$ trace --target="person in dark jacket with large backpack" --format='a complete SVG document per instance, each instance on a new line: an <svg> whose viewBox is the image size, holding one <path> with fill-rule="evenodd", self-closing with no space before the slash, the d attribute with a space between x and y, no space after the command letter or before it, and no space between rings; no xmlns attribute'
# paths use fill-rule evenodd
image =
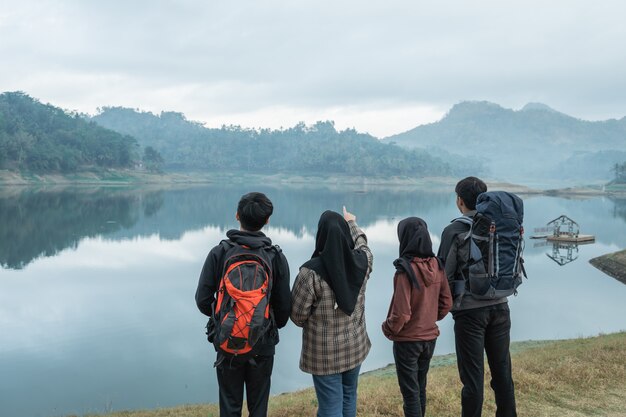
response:
<svg viewBox="0 0 626 417"><path fill-rule="evenodd" d="M438 256L445 264L445 270L454 298L452 310L454 325L457 365L463 386L461 395L462 417L480 417L482 412L484 387L484 354L486 354L492 377L491 386L495 394L497 417L513 417L517 415L509 349L511 323L507 297L497 297L490 299L478 299L468 289L467 278L469 274L470 244L472 239L466 237L476 213L477 197L488 190L483 181L475 177L467 177L457 183L455 190L457 206L463 217L455 220L443 230Z"/></svg>
<svg viewBox="0 0 626 417"><path fill-rule="evenodd" d="M426 408L426 388L429 365L434 352L437 338L440 333L436 321L443 319L452 307L452 300L447 279L443 269L432 250L432 244L426 222L416 216L401 220L398 225L399 251L400 257L394 261L396 272L394 276L394 291L386 320L382 323L382 331L387 338L393 341L393 351L398 381L403 398L404 417L424 417Z"/></svg>
<svg viewBox="0 0 626 417"><path fill-rule="evenodd" d="M217 358L215 364L219 389L220 417L238 417L242 415L244 385L249 417L262 417L267 415L268 402L275 349L278 339L278 329L286 326L291 310L291 300L289 266L285 257L277 246L272 245L270 238L260 231L268 222L274 210L271 202L263 193L253 192L241 197L237 207L236 218L240 224L240 230L229 230L226 234L228 239L221 242L209 252L201 272L195 298L199 310L210 318L207 327L207 335L217 351Z"/></svg>

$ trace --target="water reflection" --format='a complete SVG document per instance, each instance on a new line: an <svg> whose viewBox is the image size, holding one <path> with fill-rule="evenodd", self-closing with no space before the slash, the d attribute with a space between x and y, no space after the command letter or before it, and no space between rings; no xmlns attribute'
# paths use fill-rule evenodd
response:
<svg viewBox="0 0 626 417"><path fill-rule="evenodd" d="M25 190L16 194L0 194L0 264L3 268L20 269L41 256L53 256L67 248L75 248L82 238L101 236L114 240L155 234L164 239L179 239L186 231L199 229L211 225L224 228L235 227L234 214L239 197L249 190L249 186L217 186L163 191L152 191L129 189L82 189L40 192ZM275 214L271 220L273 225L300 235L306 230L314 230L319 214L328 208L338 210L342 204L357 208L361 222L371 223L379 218L412 210L423 211L448 204L449 194L438 192L414 192L395 190L368 192L360 188L336 190L322 188L302 189L276 188L261 186L256 188L267 193L275 205Z"/></svg>
<svg viewBox="0 0 626 417"><path fill-rule="evenodd" d="M546 248L549 250L545 254L546 256L560 266L563 266L577 260L579 255L579 246L584 245L592 244L595 242L581 242L577 243L573 242L558 242L542 240L531 245L534 248Z"/></svg>
<svg viewBox="0 0 626 417"><path fill-rule="evenodd" d="M101 412L110 409L150 408L218 400L213 364L216 355L204 337L205 318L197 311L193 297L200 269L208 250L224 236L226 229L237 226L234 217L237 199L251 188L238 185L215 185L208 187L155 190L104 189L38 193L26 190L0 196L0 258L5 269L0 269L0 368L5 378L0 378L0 416L52 416ZM529 277L519 289L519 297L511 297L512 340L568 338L624 329L626 287L587 264L588 259L626 247L626 218L611 215L618 205L611 199L570 200L549 197L525 198L526 225L530 228L564 213L578 221L585 232L596 234L596 244L580 247L573 251L579 262L560 265L546 258L546 246L526 245L525 264ZM452 190L298 188L263 186L253 187L268 194L276 206L266 233L282 247L291 265L292 279L313 250L313 238L320 213L327 209L339 210L344 203L356 213L374 254L374 266L366 297L366 319L373 346L362 370L370 370L393 362L391 346L380 330L392 292L393 261L399 253L395 228L400 219L414 214L427 220L434 246L438 246L440 231L458 214ZM311 386L311 377L298 371L301 330L290 324L282 331L272 385L273 394ZM443 319L436 354L444 354L455 350L451 318ZM12 248L5 240L14 240L19 248ZM563 292L567 287L568 297L553 297Z"/></svg>
<svg viewBox="0 0 626 417"><path fill-rule="evenodd" d="M562 266L575 260L578 259L578 244L572 243L558 243L554 242L552 245L552 249L551 253L546 253L547 256L559 265Z"/></svg>
<svg viewBox="0 0 626 417"><path fill-rule="evenodd" d="M158 212L163 203L162 192L135 193L129 190L118 190L114 192L102 189L95 190L61 191L40 191L26 190L14 195L0 195L0 265L5 268L20 269L41 256L53 256L67 248L76 248L80 240L86 237L92 237L110 234L122 229L129 229L137 222L140 216L149 217Z"/></svg>
<svg viewBox="0 0 626 417"><path fill-rule="evenodd" d="M611 200L614 204L613 216L619 218L623 219L622 220L626 221L626 198L622 198L612 197Z"/></svg>
<svg viewBox="0 0 626 417"><path fill-rule="evenodd" d="M82 238L100 236L113 240L118 240L140 236L158 235L161 239L172 240L178 239L186 232L211 225L223 228L235 227L234 214L239 197L251 188L240 185L216 185L208 187L158 190L108 188L53 191L36 191L29 189L11 193L0 193L0 264L3 268L20 269L39 257L54 256L64 249L76 247ZM398 189L366 189L356 186L339 189L257 186L253 188L268 193L275 206L275 214L271 220L273 226L284 228L300 236L306 231L314 230L320 213L327 209L338 209L344 204L359 211L359 221L370 224L380 218L394 218L402 213L425 213L449 206L450 192ZM577 247L554 245L550 256L570 262L575 259ZM613 217L626 221L626 199L611 198ZM434 219L445 223L457 214L453 208L442 213L449 217ZM605 227L604 222L585 226ZM596 220L585 214L587 222Z"/></svg>

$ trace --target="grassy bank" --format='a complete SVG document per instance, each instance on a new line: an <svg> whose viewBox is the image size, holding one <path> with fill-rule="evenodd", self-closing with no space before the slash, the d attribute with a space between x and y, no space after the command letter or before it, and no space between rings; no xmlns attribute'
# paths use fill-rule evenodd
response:
<svg viewBox="0 0 626 417"><path fill-rule="evenodd" d="M516 389L519 416L607 416L611 417L626 416L626 332L590 338L544 342L526 342L514 344L512 348L514 377ZM359 385L358 415L363 417L384 416L403 416L401 395L398 388L394 367L388 367L361 375ZM434 358L429 375L428 394L428 415L444 417L460 415L460 385L453 354ZM278 395L270 399L270 417L315 416L316 404L315 394L311 388L297 392ZM197 417L218 416L217 405L195 405L155 410L111 413L107 417ZM487 387L485 396L484 415L493 415L495 411L494 400L491 390ZM487 384L490 378L487 372L486 378Z"/></svg>
<svg viewBox="0 0 626 417"><path fill-rule="evenodd" d="M626 284L626 250L620 251L594 258L589 261L592 265L610 276L625 284Z"/></svg>

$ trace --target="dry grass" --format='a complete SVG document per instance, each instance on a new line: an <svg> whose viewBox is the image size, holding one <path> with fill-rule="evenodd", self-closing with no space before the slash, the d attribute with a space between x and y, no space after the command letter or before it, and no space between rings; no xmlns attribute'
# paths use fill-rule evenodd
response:
<svg viewBox="0 0 626 417"><path fill-rule="evenodd" d="M566 416L591 416L626 417L626 332L596 337L544 343L529 342L514 346L513 366L519 417ZM358 415L363 417L386 416L403 416L402 401L393 366L360 376L359 384ZM446 417L460 415L460 392L461 388L455 364L447 356L434 361L429 374L428 393L428 415ZM269 415L273 417L314 416L316 409L316 399L312 388L303 391L278 395L271 398ZM218 417L218 408L214 405L199 406L187 406L157 410L113 413L106 417ZM485 378L486 383L484 415L495 415L494 395L488 387L489 375L488 371Z"/></svg>

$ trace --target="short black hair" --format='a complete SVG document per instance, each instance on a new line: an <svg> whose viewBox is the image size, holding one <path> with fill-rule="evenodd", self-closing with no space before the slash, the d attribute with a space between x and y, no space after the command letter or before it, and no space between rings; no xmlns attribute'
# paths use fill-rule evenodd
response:
<svg viewBox="0 0 626 417"><path fill-rule="evenodd" d="M251 192L242 196L238 204L237 212L242 228L248 231L258 231L266 224L273 211L273 204L265 194L258 192Z"/></svg>
<svg viewBox="0 0 626 417"><path fill-rule="evenodd" d="M478 195L482 193L487 191L487 185L483 181L476 177L471 176L465 178L458 182L455 188L456 193L463 201L466 207L470 210L476 210L476 203Z"/></svg>

